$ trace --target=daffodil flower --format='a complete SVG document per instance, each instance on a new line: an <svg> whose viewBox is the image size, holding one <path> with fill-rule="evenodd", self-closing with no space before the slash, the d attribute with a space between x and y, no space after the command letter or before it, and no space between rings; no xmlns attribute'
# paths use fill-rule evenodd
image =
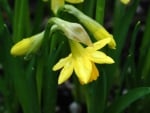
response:
<svg viewBox="0 0 150 113"><path fill-rule="evenodd" d="M111 38L105 38L107 39L103 39L99 41L98 41L91 46L89 46L85 48L78 42L72 40L68 41L70 42L71 49L71 53L65 58L60 59L57 64L54 65L53 70L54 71L58 70L62 68L62 69L59 76L58 80L58 84L61 84L71 77L71 76L73 72L74 71L78 78L81 84L86 84L95 80L98 78L99 74L98 70L95 64L93 63L104 64L110 64L114 63L114 61L111 57L107 56L104 52L98 50L102 48L111 41Z"/></svg>
<svg viewBox="0 0 150 113"><path fill-rule="evenodd" d="M120 0L121 2L122 3L126 5L130 3L130 0Z"/></svg>
<svg viewBox="0 0 150 113"><path fill-rule="evenodd" d="M65 1L69 3L75 4L84 2L84 0L51 0L51 8L54 13L55 14L56 14L58 9L65 4Z"/></svg>
<svg viewBox="0 0 150 113"><path fill-rule="evenodd" d="M44 33L45 32L41 32L41 33L35 35L28 38L23 39L17 43L12 47L10 52L11 52L12 55L17 56L27 55L35 52L38 50L42 42L43 37Z"/></svg>
<svg viewBox="0 0 150 113"><path fill-rule="evenodd" d="M109 44L108 44L110 48L116 49L114 48L116 48L116 44L114 39L113 37L104 27L94 20L86 15L76 8L70 5L64 5L64 7L59 10L64 11L65 11L73 15L78 18L81 23L90 31L88 32L91 32L96 40L99 40L107 38L111 38L111 40Z"/></svg>

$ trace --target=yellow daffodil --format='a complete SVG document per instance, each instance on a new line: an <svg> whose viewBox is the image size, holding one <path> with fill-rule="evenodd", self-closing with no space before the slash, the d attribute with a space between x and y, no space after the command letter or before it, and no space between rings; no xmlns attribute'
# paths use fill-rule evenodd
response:
<svg viewBox="0 0 150 113"><path fill-rule="evenodd" d="M84 2L84 0L51 0L51 8L54 14L56 14L58 9L65 4L65 1L69 3L75 4L78 3Z"/></svg>
<svg viewBox="0 0 150 113"><path fill-rule="evenodd" d="M35 35L28 38L26 38L22 40L17 43L12 47L10 52L11 52L12 55L16 56L20 56L25 55L36 52L40 46L41 45L44 33L45 32L41 32L41 33Z"/></svg>
<svg viewBox="0 0 150 113"><path fill-rule="evenodd" d="M107 31L104 27L97 22L91 18L87 16L79 10L76 8L70 5L65 5L64 8L60 9L63 11L66 11L71 14L72 14L79 19L79 20L89 31L90 32L92 33L95 38L95 39L99 40L107 38L111 38L111 40L109 44L108 43L109 47L110 47L114 49L116 48L116 44L114 39L112 35L108 32Z"/></svg>
<svg viewBox="0 0 150 113"><path fill-rule="evenodd" d="M81 3L85 1L83 0L65 0L66 2L75 4L76 3Z"/></svg>
<svg viewBox="0 0 150 113"><path fill-rule="evenodd" d="M64 82L68 79L69 79L73 72L74 71L78 78L81 84L86 84L94 80L96 80L99 75L98 69L94 63L103 64L110 64L114 63L114 61L111 57L107 56L104 52L98 50L102 48L111 41L111 38L105 38L107 39L103 39L99 41L98 41L91 46L89 46L85 48L79 43L75 41L69 40L71 48L71 53L65 58L60 59L57 64L54 65L53 69L54 71L58 70L62 68L62 69L59 76L58 80L58 84L62 84Z"/></svg>
<svg viewBox="0 0 150 113"><path fill-rule="evenodd" d="M130 0L120 0L122 3L126 5L130 3Z"/></svg>

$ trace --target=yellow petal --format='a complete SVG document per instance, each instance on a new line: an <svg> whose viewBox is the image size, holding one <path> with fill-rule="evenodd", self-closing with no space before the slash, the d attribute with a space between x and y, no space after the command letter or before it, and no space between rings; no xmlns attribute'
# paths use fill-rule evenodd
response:
<svg viewBox="0 0 150 113"><path fill-rule="evenodd" d="M94 36L97 40L101 40L107 38L111 38L111 40L108 45L109 45L110 48L115 49L116 47L116 43L112 35L107 32L107 31L102 27L99 29L93 34Z"/></svg>
<svg viewBox="0 0 150 113"><path fill-rule="evenodd" d="M73 3L81 3L85 1L83 0L65 0L66 2Z"/></svg>
<svg viewBox="0 0 150 113"><path fill-rule="evenodd" d="M58 84L62 84L64 82L69 79L73 72L73 66L72 61L69 61L68 63L67 61L64 67L61 71L58 79Z"/></svg>
<svg viewBox="0 0 150 113"><path fill-rule="evenodd" d="M116 49L116 43L112 35L111 36L111 40L109 44L108 45L110 48L115 49Z"/></svg>
<svg viewBox="0 0 150 113"><path fill-rule="evenodd" d="M86 51L84 47L78 42L77 41L69 40L69 43L71 48L72 56L78 58L79 57L86 56Z"/></svg>
<svg viewBox="0 0 150 113"><path fill-rule="evenodd" d="M79 58L75 58L73 62L74 62L74 69L76 74L80 81L84 84L88 83L92 70L92 64L90 60L86 57L77 57Z"/></svg>
<svg viewBox="0 0 150 113"><path fill-rule="evenodd" d="M90 54L90 58L93 62L101 64L110 64L114 63L114 60L110 57L108 56L104 53L100 51L94 51L94 52Z"/></svg>
<svg viewBox="0 0 150 113"><path fill-rule="evenodd" d="M33 38L28 38L24 39L19 42L12 47L11 52L12 55L18 56L26 54L27 52L31 47L33 42Z"/></svg>
<svg viewBox="0 0 150 113"><path fill-rule="evenodd" d="M72 54L71 56L71 53L68 57L60 59L57 64L54 65L52 70L55 71L61 69L64 65L65 67L66 63L70 62Z"/></svg>
<svg viewBox="0 0 150 113"><path fill-rule="evenodd" d="M106 38L101 40L100 40L96 42L93 44L93 48L96 50L98 50L102 48L108 44L109 42L110 44L111 38ZM88 47L87 46L87 48L88 48Z"/></svg>
<svg viewBox="0 0 150 113"><path fill-rule="evenodd" d="M99 76L99 72L97 68L93 62L92 64L92 71L89 81L90 82L94 81L92 80L97 80L98 76Z"/></svg>

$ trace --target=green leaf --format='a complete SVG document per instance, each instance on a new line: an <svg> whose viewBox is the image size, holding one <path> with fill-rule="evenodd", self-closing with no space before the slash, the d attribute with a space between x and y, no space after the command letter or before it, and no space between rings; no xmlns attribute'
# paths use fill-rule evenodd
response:
<svg viewBox="0 0 150 113"><path fill-rule="evenodd" d="M31 27L30 26L29 11L29 3L28 5L29 0L15 0L15 8L14 12L13 25L13 41L16 42L17 42L23 38L21 37L27 37L25 36L29 35L30 29Z"/></svg>
<svg viewBox="0 0 150 113"><path fill-rule="evenodd" d="M57 77L58 73L53 71L52 68L53 66L56 62L61 56L60 54L63 47L64 49L65 44L62 42L61 42L58 47L51 48L51 50L49 54L47 59L48 59L45 63L44 71L43 80L43 93L42 91L43 105L42 103L43 111L41 112L46 113L54 113L55 111L56 102L57 94L57 86L58 82L57 81ZM57 38L58 40L57 36L53 36L50 38ZM53 43L52 41L51 44ZM52 45L51 47L53 47Z"/></svg>
<svg viewBox="0 0 150 113"><path fill-rule="evenodd" d="M140 88L136 88L130 91L126 94L120 97L113 103L112 104L110 107L108 107L105 113L120 113L124 111L122 110L124 110L132 103L144 96L148 94L150 94L150 87L138 87Z"/></svg>
<svg viewBox="0 0 150 113"><path fill-rule="evenodd" d="M96 7L96 21L97 21L101 24L103 24L104 19L105 7L105 0L97 0Z"/></svg>
<svg viewBox="0 0 150 113"><path fill-rule="evenodd" d="M142 77L149 85L150 76L149 78L150 66L150 58L149 60L150 52L150 39L149 41L150 37L149 38L150 34L150 31L149 33L150 29L150 20L149 22L150 18L150 8L149 6L149 10L147 14L148 14L147 17L146 22L146 26L144 30L144 34L142 38L142 41L140 49L139 60L138 70L139 70L142 72L138 75L142 75ZM140 67L143 66L142 68Z"/></svg>
<svg viewBox="0 0 150 113"><path fill-rule="evenodd" d="M86 85L85 87L85 91L86 101L88 113L103 113L104 111L106 99L107 91L107 77L103 71L102 70L101 68L100 77L98 77L98 79L90 84Z"/></svg>
<svg viewBox="0 0 150 113"><path fill-rule="evenodd" d="M124 45L127 34L130 26L133 19L133 17L135 13L138 6L140 0L135 0L137 1L133 1L133 2L130 6L126 8L120 3L117 3L121 1L115 1L117 2L115 8L116 8L114 14L114 36L117 44L116 55L115 54L116 59L119 59L120 55ZM117 60L118 63L121 61ZM123 21L123 25L122 23Z"/></svg>

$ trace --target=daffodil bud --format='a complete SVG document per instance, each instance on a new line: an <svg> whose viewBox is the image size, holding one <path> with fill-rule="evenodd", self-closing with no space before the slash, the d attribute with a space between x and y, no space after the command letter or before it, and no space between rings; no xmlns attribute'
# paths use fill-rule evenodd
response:
<svg viewBox="0 0 150 113"><path fill-rule="evenodd" d="M54 14L56 14L58 9L64 5L65 1L63 0L51 0L51 10L52 10Z"/></svg>
<svg viewBox="0 0 150 113"><path fill-rule="evenodd" d="M75 4L84 2L84 0L51 0L51 8L54 14L57 14L57 10L65 4L65 1L69 3Z"/></svg>
<svg viewBox="0 0 150 113"><path fill-rule="evenodd" d="M90 32L92 33L95 39L100 40L106 38L110 38L112 39L110 43L108 44L110 48L111 48L115 49L116 45L115 41L113 37L104 27L94 20L86 15L76 8L70 5L66 5L61 9L59 10L64 11L65 11L75 16L89 31Z"/></svg>
<svg viewBox="0 0 150 113"><path fill-rule="evenodd" d="M41 32L41 33L35 35L28 38L23 39L17 43L12 47L10 52L11 52L12 55L17 56L27 55L33 53L35 53L39 48L42 42L43 37L44 33L45 32Z"/></svg>
<svg viewBox="0 0 150 113"><path fill-rule="evenodd" d="M130 0L120 0L121 2L122 3L126 5L130 3Z"/></svg>
<svg viewBox="0 0 150 113"><path fill-rule="evenodd" d="M63 20L56 17L54 17L49 21L53 21L55 24L52 26L56 28L55 29L61 30L67 38L75 41L80 42L86 45L91 45L92 43L87 33L83 27L79 24L78 23L74 23L66 21Z"/></svg>
<svg viewBox="0 0 150 113"><path fill-rule="evenodd" d="M81 3L85 1L83 0L65 0L66 2L76 4L77 3Z"/></svg>

